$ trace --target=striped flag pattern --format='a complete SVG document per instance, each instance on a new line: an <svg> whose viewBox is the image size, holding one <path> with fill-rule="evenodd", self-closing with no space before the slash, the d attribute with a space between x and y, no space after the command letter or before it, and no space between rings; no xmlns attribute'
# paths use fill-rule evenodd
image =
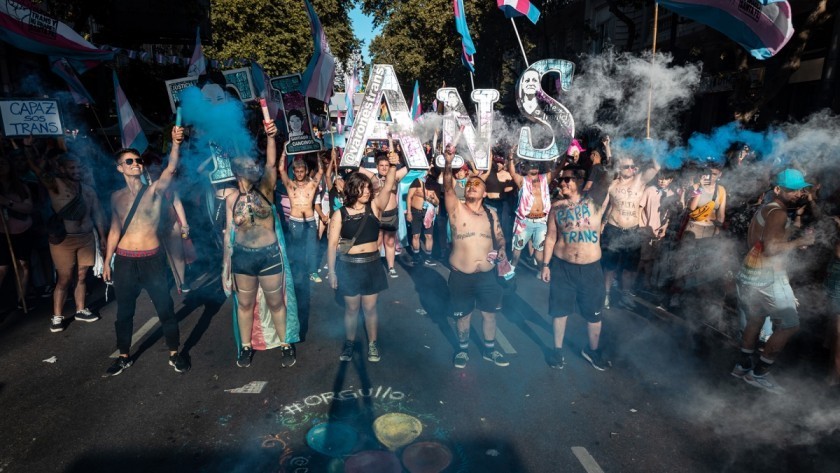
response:
<svg viewBox="0 0 840 473"><path fill-rule="evenodd" d="M134 148L142 155L148 146L148 141L132 108L118 81L116 71L113 71L113 78L117 111L121 134L122 148Z"/></svg>
<svg viewBox="0 0 840 473"><path fill-rule="evenodd" d="M333 93L335 73L335 62L319 19L309 0L303 0L309 16L314 46L314 53L302 77L300 90L303 95L328 103Z"/></svg>
<svg viewBox="0 0 840 473"><path fill-rule="evenodd" d="M345 94L346 116L343 127L352 127L354 120L354 96L359 82L358 77L358 70L354 67L353 71L348 75L345 76Z"/></svg>
<svg viewBox="0 0 840 473"><path fill-rule="evenodd" d="M497 7L504 12L506 18L512 18L520 16L525 16L534 24L536 24L540 16L540 11L528 0L497 0Z"/></svg>
<svg viewBox="0 0 840 473"><path fill-rule="evenodd" d="M422 106L420 101L419 88L419 81L415 81L415 83L412 100L410 112L412 120L416 121L422 114Z"/></svg>
<svg viewBox="0 0 840 473"><path fill-rule="evenodd" d="M473 56L476 52L475 46L470 34L468 27L464 9L463 0L453 0L453 6L455 18L456 29L462 38L462 62L464 66L468 68L470 72L474 72L474 61Z"/></svg>
<svg viewBox="0 0 840 473"><path fill-rule="evenodd" d="M81 105L89 105L95 103L93 98L86 89L70 64L65 58L54 58L51 64L52 71L63 79L67 84L75 103Z"/></svg>
<svg viewBox="0 0 840 473"><path fill-rule="evenodd" d="M188 77L197 77L206 73L207 62L203 53L200 35L200 27L197 27L196 32L196 41L193 53L188 68Z"/></svg>

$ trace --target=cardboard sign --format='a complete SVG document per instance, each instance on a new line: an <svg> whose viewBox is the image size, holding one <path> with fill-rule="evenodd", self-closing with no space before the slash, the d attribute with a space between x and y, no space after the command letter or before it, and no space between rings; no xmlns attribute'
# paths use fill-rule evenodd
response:
<svg viewBox="0 0 840 473"><path fill-rule="evenodd" d="M545 148L535 148L532 143L530 127L521 127L517 154L520 158L538 161L553 161L565 153L574 137L575 127L573 118L568 109L541 89L541 80L544 75L550 72L555 72L560 75L562 91L570 89L575 66L570 61L555 59L544 59L534 63L522 73L517 83L516 90L516 102L521 112L531 121L536 123L545 128L546 133L551 137L550 143Z"/></svg>
<svg viewBox="0 0 840 473"><path fill-rule="evenodd" d="M54 100L32 99L12 99L10 100L0 100L0 116L2 116L3 130L4 135L9 137L28 136L59 136L64 134L58 103Z"/></svg>
<svg viewBox="0 0 840 473"><path fill-rule="evenodd" d="M211 156L214 164L214 169L210 172L209 177L210 182L214 184L235 180L235 178L230 163L230 158L221 146L217 143L211 142L210 145Z"/></svg>
<svg viewBox="0 0 840 473"><path fill-rule="evenodd" d="M279 91L282 104L283 124L288 141L285 145L286 154L290 156L299 154L319 151L323 149L322 143L315 136L312 129L307 98L300 93L301 74L293 74L270 79L271 87Z"/></svg>
<svg viewBox="0 0 840 473"><path fill-rule="evenodd" d="M373 65L362 103L354 121L351 133L347 140L345 151L341 161L341 167L359 167L364 156L366 145L369 140L387 140L390 136L394 142L399 142L405 156L407 166L411 169L429 169L429 164L419 139L414 132L414 125L409 108L398 82L392 65Z"/></svg>
<svg viewBox="0 0 840 473"><path fill-rule="evenodd" d="M226 81L226 86L235 90L243 102L249 102L257 99L250 68L240 68L227 71L222 71ZM195 77L184 77L186 78L175 79L164 81L167 91L172 112L175 113L177 106L179 93L187 87L197 85L199 79Z"/></svg>
<svg viewBox="0 0 840 473"><path fill-rule="evenodd" d="M457 90L453 88L442 88L437 90L436 99L444 104L444 112L442 130L444 146L452 142L463 124L464 128L462 139L466 144L476 168L480 170L486 170L490 168L490 155L492 144L492 131L494 119L493 104L498 101L500 96L498 91L494 89L476 89L472 91L471 98L476 106L478 122L478 129L477 133Z"/></svg>

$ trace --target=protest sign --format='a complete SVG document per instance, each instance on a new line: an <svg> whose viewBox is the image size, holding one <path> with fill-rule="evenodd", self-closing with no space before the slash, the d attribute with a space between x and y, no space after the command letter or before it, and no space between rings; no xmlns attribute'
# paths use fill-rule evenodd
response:
<svg viewBox="0 0 840 473"><path fill-rule="evenodd" d="M575 65L570 61L555 59L544 59L534 63L521 74L516 87L516 102L521 112L531 121L541 125L541 134L548 137L548 145L538 149L534 146L530 127L521 127L517 154L520 158L538 161L551 161L556 159L567 150L574 136L575 129L574 120L569 110L552 97L544 92L541 87L541 78L550 71L560 74L560 82L562 90L569 90L574 72Z"/></svg>
<svg viewBox="0 0 840 473"><path fill-rule="evenodd" d="M58 136L64 133L57 101L40 99L10 99L8 100L0 100L0 115L2 116L3 134L8 137L25 136Z"/></svg>
<svg viewBox="0 0 840 473"><path fill-rule="evenodd" d="M494 118L493 109L493 104L498 101L500 96L498 91L494 89L476 89L471 93L471 97L476 107L478 122L478 131L474 126L457 90L453 88L442 88L437 90L436 99L444 104L444 111L442 128L443 140L444 145L451 143L459 132L460 128L464 126L462 136L475 166L478 170L486 170L490 168L490 152L492 144L492 131Z"/></svg>
<svg viewBox="0 0 840 473"><path fill-rule="evenodd" d="M279 115L283 115L283 123L284 133L287 137L285 149L287 155L292 155L318 151L323 149L322 143L314 135L311 123L311 117L306 99L300 92L301 74L292 74L269 79L271 87L279 91L283 109Z"/></svg>
<svg viewBox="0 0 840 473"><path fill-rule="evenodd" d="M255 101L256 95L250 68L240 68L222 72L226 82L226 88L234 89L240 100L244 102ZM187 77L183 78L175 79L164 81L167 91L172 112L175 113L177 105L179 101L178 96L180 92L190 86L197 86L198 78L194 77Z"/></svg>

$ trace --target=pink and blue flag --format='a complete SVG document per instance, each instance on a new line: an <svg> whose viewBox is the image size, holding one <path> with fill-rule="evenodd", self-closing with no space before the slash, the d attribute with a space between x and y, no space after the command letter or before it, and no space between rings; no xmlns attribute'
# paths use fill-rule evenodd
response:
<svg viewBox="0 0 840 473"><path fill-rule="evenodd" d="M304 95L321 101L328 104L334 90L335 68L335 62L319 19L309 0L303 0L309 17L314 46L314 53L302 77L300 92Z"/></svg>
<svg viewBox="0 0 840 473"><path fill-rule="evenodd" d="M51 63L51 70L63 79L67 84L75 103L81 105L89 105L95 103L93 98L86 89L70 64L65 58L55 58Z"/></svg>
<svg viewBox="0 0 840 473"><path fill-rule="evenodd" d="M462 40L463 48L467 54L471 55L475 54L476 49L470 34L467 23L463 2L463 0L453 0L453 4L456 28L457 32L462 36Z"/></svg>
<svg viewBox="0 0 840 473"><path fill-rule="evenodd" d="M132 108L118 81L116 71L113 71L113 78L117 111L121 134L122 148L134 148L142 155L148 146L148 141Z"/></svg>
<svg viewBox="0 0 840 473"><path fill-rule="evenodd" d="M197 77L206 73L207 62L202 50L200 32L200 27L197 27L196 34L196 41L193 53L189 63L188 72L188 77Z"/></svg>
<svg viewBox="0 0 840 473"><path fill-rule="evenodd" d="M762 60L770 58L779 52L788 42L794 34L791 9L788 1L776 0L658 0L659 4L679 15L709 26L721 32L745 48L756 58Z"/></svg>
<svg viewBox="0 0 840 473"><path fill-rule="evenodd" d="M270 83L270 79L260 64L256 61L251 61L251 69L254 86L259 97L266 99L268 109L270 115L274 120L278 116L278 112L282 107L282 103L275 99Z"/></svg>
<svg viewBox="0 0 840 473"><path fill-rule="evenodd" d="M415 81L410 113L411 113L412 120L416 121L422 114L422 106L420 101L419 88L419 81Z"/></svg>
<svg viewBox="0 0 840 473"><path fill-rule="evenodd" d="M468 53L467 50L466 45L462 43L462 53L461 57L462 65L468 69L471 73L475 73L475 67L474 56Z"/></svg>
<svg viewBox="0 0 840 473"><path fill-rule="evenodd" d="M354 68L350 75L345 75L345 95L346 117L342 128L352 127L354 120L354 96L359 84L358 71L354 66Z"/></svg>
<svg viewBox="0 0 840 473"><path fill-rule="evenodd" d="M512 18L520 16L525 16L534 24L536 24L540 16L540 11L528 0L497 0L497 7L504 12L506 18Z"/></svg>

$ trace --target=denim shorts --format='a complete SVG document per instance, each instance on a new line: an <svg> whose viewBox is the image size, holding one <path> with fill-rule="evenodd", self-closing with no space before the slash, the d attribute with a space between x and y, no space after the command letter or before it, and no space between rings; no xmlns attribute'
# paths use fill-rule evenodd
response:
<svg viewBox="0 0 840 473"><path fill-rule="evenodd" d="M514 250L523 250L529 241L532 241L535 251L542 251L544 247L544 243L547 231L547 223L538 219L525 218L520 221L524 224L524 228L519 233L514 235L512 244Z"/></svg>
<svg viewBox="0 0 840 473"><path fill-rule="evenodd" d="M736 287L739 306L748 319L770 317L773 323L774 328L783 329L798 327L800 323L795 298L786 273L782 272L776 272L773 277L773 282L766 286L756 286L737 282Z"/></svg>

